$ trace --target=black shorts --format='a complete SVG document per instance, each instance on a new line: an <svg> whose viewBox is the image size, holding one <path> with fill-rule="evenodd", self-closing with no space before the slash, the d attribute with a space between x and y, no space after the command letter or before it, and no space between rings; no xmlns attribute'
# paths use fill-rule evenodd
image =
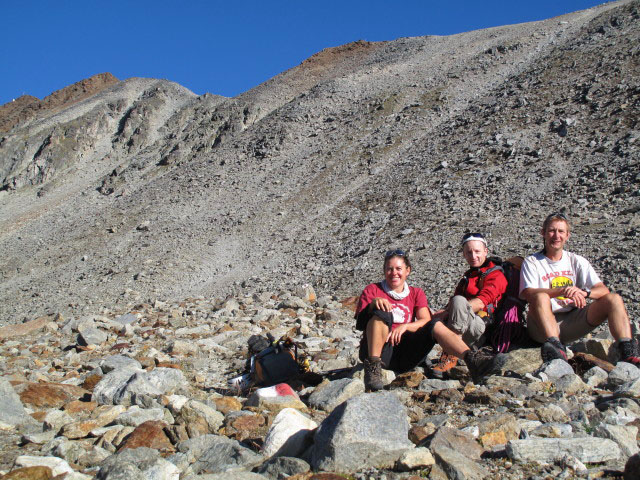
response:
<svg viewBox="0 0 640 480"><path fill-rule="evenodd" d="M383 347L381 354L381 360L386 369L390 369L396 372L404 372L412 369L418 365L428 354L436 343L433 338L432 329L433 320L426 325L414 332L407 331L402 335L400 343L394 346L387 342ZM376 310L370 315L379 317L391 330L393 323L393 315L389 312ZM368 357L368 346L365 332L362 337L360 344L359 355L360 360L363 361Z"/></svg>

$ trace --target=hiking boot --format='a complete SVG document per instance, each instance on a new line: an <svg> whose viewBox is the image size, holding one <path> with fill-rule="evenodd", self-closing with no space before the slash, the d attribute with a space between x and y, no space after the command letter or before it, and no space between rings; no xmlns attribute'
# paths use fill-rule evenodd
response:
<svg viewBox="0 0 640 480"><path fill-rule="evenodd" d="M620 355L620 361L633 364L640 369L640 355L638 351L638 347L637 342L633 340L620 342L619 341L618 348Z"/></svg>
<svg viewBox="0 0 640 480"><path fill-rule="evenodd" d="M442 352L442 353L437 363L429 368L427 372L431 378L441 379L445 379L447 377L450 370L458 364L458 358L452 355Z"/></svg>
<svg viewBox="0 0 640 480"><path fill-rule="evenodd" d="M545 342L544 342L541 348L541 356L544 363L549 362L555 359L560 359L568 362L568 359L566 351L566 347L556 338L550 338Z"/></svg>
<svg viewBox="0 0 640 480"><path fill-rule="evenodd" d="M382 364L380 358L374 357L372 358L364 359L364 382L366 391L375 391L383 389L384 386L382 376Z"/></svg>
<svg viewBox="0 0 640 480"><path fill-rule="evenodd" d="M471 375L474 384L479 384L486 376L498 373L507 361L507 355L500 353L495 355L481 350L470 350L466 355L464 360Z"/></svg>

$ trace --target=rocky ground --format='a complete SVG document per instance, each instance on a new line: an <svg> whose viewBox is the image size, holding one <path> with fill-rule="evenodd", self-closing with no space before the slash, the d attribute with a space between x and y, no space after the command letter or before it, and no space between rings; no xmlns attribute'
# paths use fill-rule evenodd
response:
<svg viewBox="0 0 640 480"><path fill-rule="evenodd" d="M387 388L382 392L366 394L356 356L359 333L353 330L353 299L317 298L310 287L293 291L216 300L190 299L180 303L139 304L127 311L102 311L80 318L47 317L0 329L2 364L0 387L0 469L8 478L47 478L67 472L66 478L135 479L265 479L340 479L463 478L468 479L639 478L640 370L629 364L607 362L610 340L594 338L574 345L571 366L560 360L542 366L538 348L512 351L501 375L490 376L482 386L472 383L463 364L455 368L449 380L425 379L422 368L397 376L386 370ZM296 391L282 385L277 390L253 388L243 393L229 388L227 380L243 372L251 343L266 332L292 337L310 361L311 373L289 382Z"/></svg>

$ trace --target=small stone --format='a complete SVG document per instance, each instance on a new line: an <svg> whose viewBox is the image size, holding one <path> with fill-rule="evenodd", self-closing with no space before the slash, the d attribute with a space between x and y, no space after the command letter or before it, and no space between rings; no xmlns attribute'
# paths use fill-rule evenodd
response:
<svg viewBox="0 0 640 480"><path fill-rule="evenodd" d="M420 447L407 450L400 458L397 462L396 466L399 471L409 471L421 469L435 464L435 459L428 448Z"/></svg>

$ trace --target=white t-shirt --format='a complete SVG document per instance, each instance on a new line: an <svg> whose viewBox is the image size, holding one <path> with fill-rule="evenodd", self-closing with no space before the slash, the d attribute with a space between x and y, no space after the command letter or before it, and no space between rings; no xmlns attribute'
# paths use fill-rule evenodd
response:
<svg viewBox="0 0 640 480"><path fill-rule="evenodd" d="M591 289L601 281L599 277L591 265L584 257L564 250L562 258L555 262L549 259L541 252L526 257L522 265L520 275L520 293L526 288L555 288L569 286L576 286L581 289ZM552 312L565 312L575 308L572 302L564 297L551 298Z"/></svg>

